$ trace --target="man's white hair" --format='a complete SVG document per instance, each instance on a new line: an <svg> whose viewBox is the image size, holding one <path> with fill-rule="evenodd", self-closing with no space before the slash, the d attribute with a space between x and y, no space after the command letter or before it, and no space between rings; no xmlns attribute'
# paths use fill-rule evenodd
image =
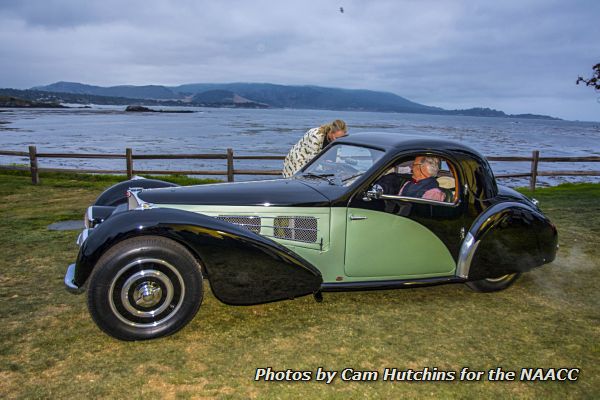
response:
<svg viewBox="0 0 600 400"><path fill-rule="evenodd" d="M439 171L440 167L440 159L436 157L429 156L425 156L424 158L423 156L423 163L427 164L427 169L431 177L436 177Z"/></svg>

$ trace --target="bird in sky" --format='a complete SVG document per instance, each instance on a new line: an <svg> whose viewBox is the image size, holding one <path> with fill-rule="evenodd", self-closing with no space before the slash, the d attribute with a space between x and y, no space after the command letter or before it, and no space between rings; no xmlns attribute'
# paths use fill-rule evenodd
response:
<svg viewBox="0 0 600 400"><path fill-rule="evenodd" d="M344 14L342 13L344 13L344 8L342 7L339 8L340 13Z"/></svg>

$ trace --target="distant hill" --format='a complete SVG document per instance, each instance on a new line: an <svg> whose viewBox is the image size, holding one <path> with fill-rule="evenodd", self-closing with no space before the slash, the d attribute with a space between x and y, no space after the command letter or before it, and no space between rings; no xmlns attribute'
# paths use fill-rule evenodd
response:
<svg viewBox="0 0 600 400"><path fill-rule="evenodd" d="M263 83L229 83L225 84L188 84L170 88L174 91L181 94L186 93L199 93L211 90L225 90L230 91L253 101L264 103L276 108L285 108L369 111L434 113L443 109L419 104L392 93L366 90L357 90L321 87L317 86L292 86Z"/></svg>
<svg viewBox="0 0 600 400"><path fill-rule="evenodd" d="M33 87L32 90L36 90L54 92L60 92L78 94L82 94L112 97L119 97L139 99L169 100L178 99L182 99L184 96L171 90L165 86L153 85L138 86L128 85L105 87L96 86L72 82L67 82L61 81L45 86Z"/></svg>
<svg viewBox="0 0 600 400"><path fill-rule="evenodd" d="M27 102L45 104L55 104L58 108L60 103L81 104L114 105L125 105L168 106L187 107L191 106L206 107L251 108L268 108L268 105L251 101L231 92L223 91L209 91L197 95L196 99L176 100L164 100L120 97L73 93L41 91L42 90L30 90L4 89L0 88L0 96L8 98L13 98ZM22 107L14 102L10 103L7 101L0 103L0 107Z"/></svg>
<svg viewBox="0 0 600 400"><path fill-rule="evenodd" d="M110 105L129 105L133 104L156 105L171 105L175 106L188 105L180 103L181 101L143 99L136 99L130 98L102 96L96 95L46 91L34 90L4 89L0 88L0 95L15 97L32 101L58 103L87 104Z"/></svg>
<svg viewBox="0 0 600 400"><path fill-rule="evenodd" d="M218 103L229 102L233 102L235 95L233 92L225 90L210 90L197 94L191 98L195 102Z"/></svg>
<svg viewBox="0 0 600 400"><path fill-rule="evenodd" d="M234 106L248 108L269 108L267 104L256 102L243 97L231 91L225 90L220 90L210 90L204 91L193 96L190 103L200 105L216 107L221 106L225 107Z"/></svg>
<svg viewBox="0 0 600 400"><path fill-rule="evenodd" d="M197 96L208 92L208 96L215 95L216 91L226 91L245 99L249 102L260 103L276 108L289 108L314 109L401 112L434 113L443 109L428 106L413 102L392 93L363 90L354 90L313 86L292 86L263 83L190 84L170 87L152 85L142 86L133 86L129 85L106 87L95 86L72 82L59 82L44 86L33 87L32 90L138 99L167 100L183 100L191 98L191 102L208 103L220 103L216 101L207 101L207 97Z"/></svg>
<svg viewBox="0 0 600 400"><path fill-rule="evenodd" d="M89 99L88 103L105 104L125 104L133 102L140 104L187 105L212 107L283 108L332 110L341 111L367 111L412 113L446 115L454 115L548 119L558 119L549 116L530 114L511 115L498 110L482 107L460 110L447 110L414 102L393 93L367 90L333 88L316 86L303 86L281 85L266 83L205 83L187 84L171 87L154 85L138 86L127 85L107 87L95 86L72 82L58 82L50 85L31 88L36 92L51 92L56 99L61 97L60 93L83 96ZM80 101L65 100L79 103ZM113 103L106 103L112 99Z"/></svg>

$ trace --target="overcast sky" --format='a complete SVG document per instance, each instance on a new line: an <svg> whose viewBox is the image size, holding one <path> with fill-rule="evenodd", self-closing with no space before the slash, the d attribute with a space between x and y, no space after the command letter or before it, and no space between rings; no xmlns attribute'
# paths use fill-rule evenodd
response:
<svg viewBox="0 0 600 400"><path fill-rule="evenodd" d="M38 1L0 0L0 87L26 88L63 80L106 86L122 84L157 84L172 85L201 82L267 82L285 84L305 84L390 91L417 102L446 108L491 107L511 113L542 113L569 119L600 120L600 92L574 83L578 75L591 76L592 66L600 61L600 1L507 0L499 1L249 1L120 1L42 0Z"/></svg>

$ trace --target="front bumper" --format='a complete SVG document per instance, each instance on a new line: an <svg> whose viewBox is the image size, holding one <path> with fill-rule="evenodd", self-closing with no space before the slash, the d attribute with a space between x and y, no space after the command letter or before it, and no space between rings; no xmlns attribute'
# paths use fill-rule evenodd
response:
<svg viewBox="0 0 600 400"><path fill-rule="evenodd" d="M81 287L77 286L74 282L76 264L70 264L67 269L64 279L64 282L66 290L74 294L78 294L82 293L85 289L85 287Z"/></svg>
<svg viewBox="0 0 600 400"><path fill-rule="evenodd" d="M78 287L74 282L76 266L75 263L68 265L64 278L64 282L66 290L71 293L79 294L85 291L85 286ZM85 227L79 235L75 243L80 247L81 247L86 240L90 231L89 226L90 222L89 216L91 215L89 211L92 208L90 207L86 213L85 217L84 222Z"/></svg>
<svg viewBox="0 0 600 400"><path fill-rule="evenodd" d="M80 248L87 238L89 234L90 229L86 228L82 230L82 231L79 235L76 241L76 243Z"/></svg>
<svg viewBox="0 0 600 400"><path fill-rule="evenodd" d="M127 210L127 204L123 204L115 207L109 206L89 206L84 215L84 228L76 240L76 244L81 248L94 228L103 222L116 212L122 212ZM64 279L66 290L72 293L82 293L86 288L86 284L84 283L79 287L74 282L76 268L76 264L70 264L67 269Z"/></svg>

